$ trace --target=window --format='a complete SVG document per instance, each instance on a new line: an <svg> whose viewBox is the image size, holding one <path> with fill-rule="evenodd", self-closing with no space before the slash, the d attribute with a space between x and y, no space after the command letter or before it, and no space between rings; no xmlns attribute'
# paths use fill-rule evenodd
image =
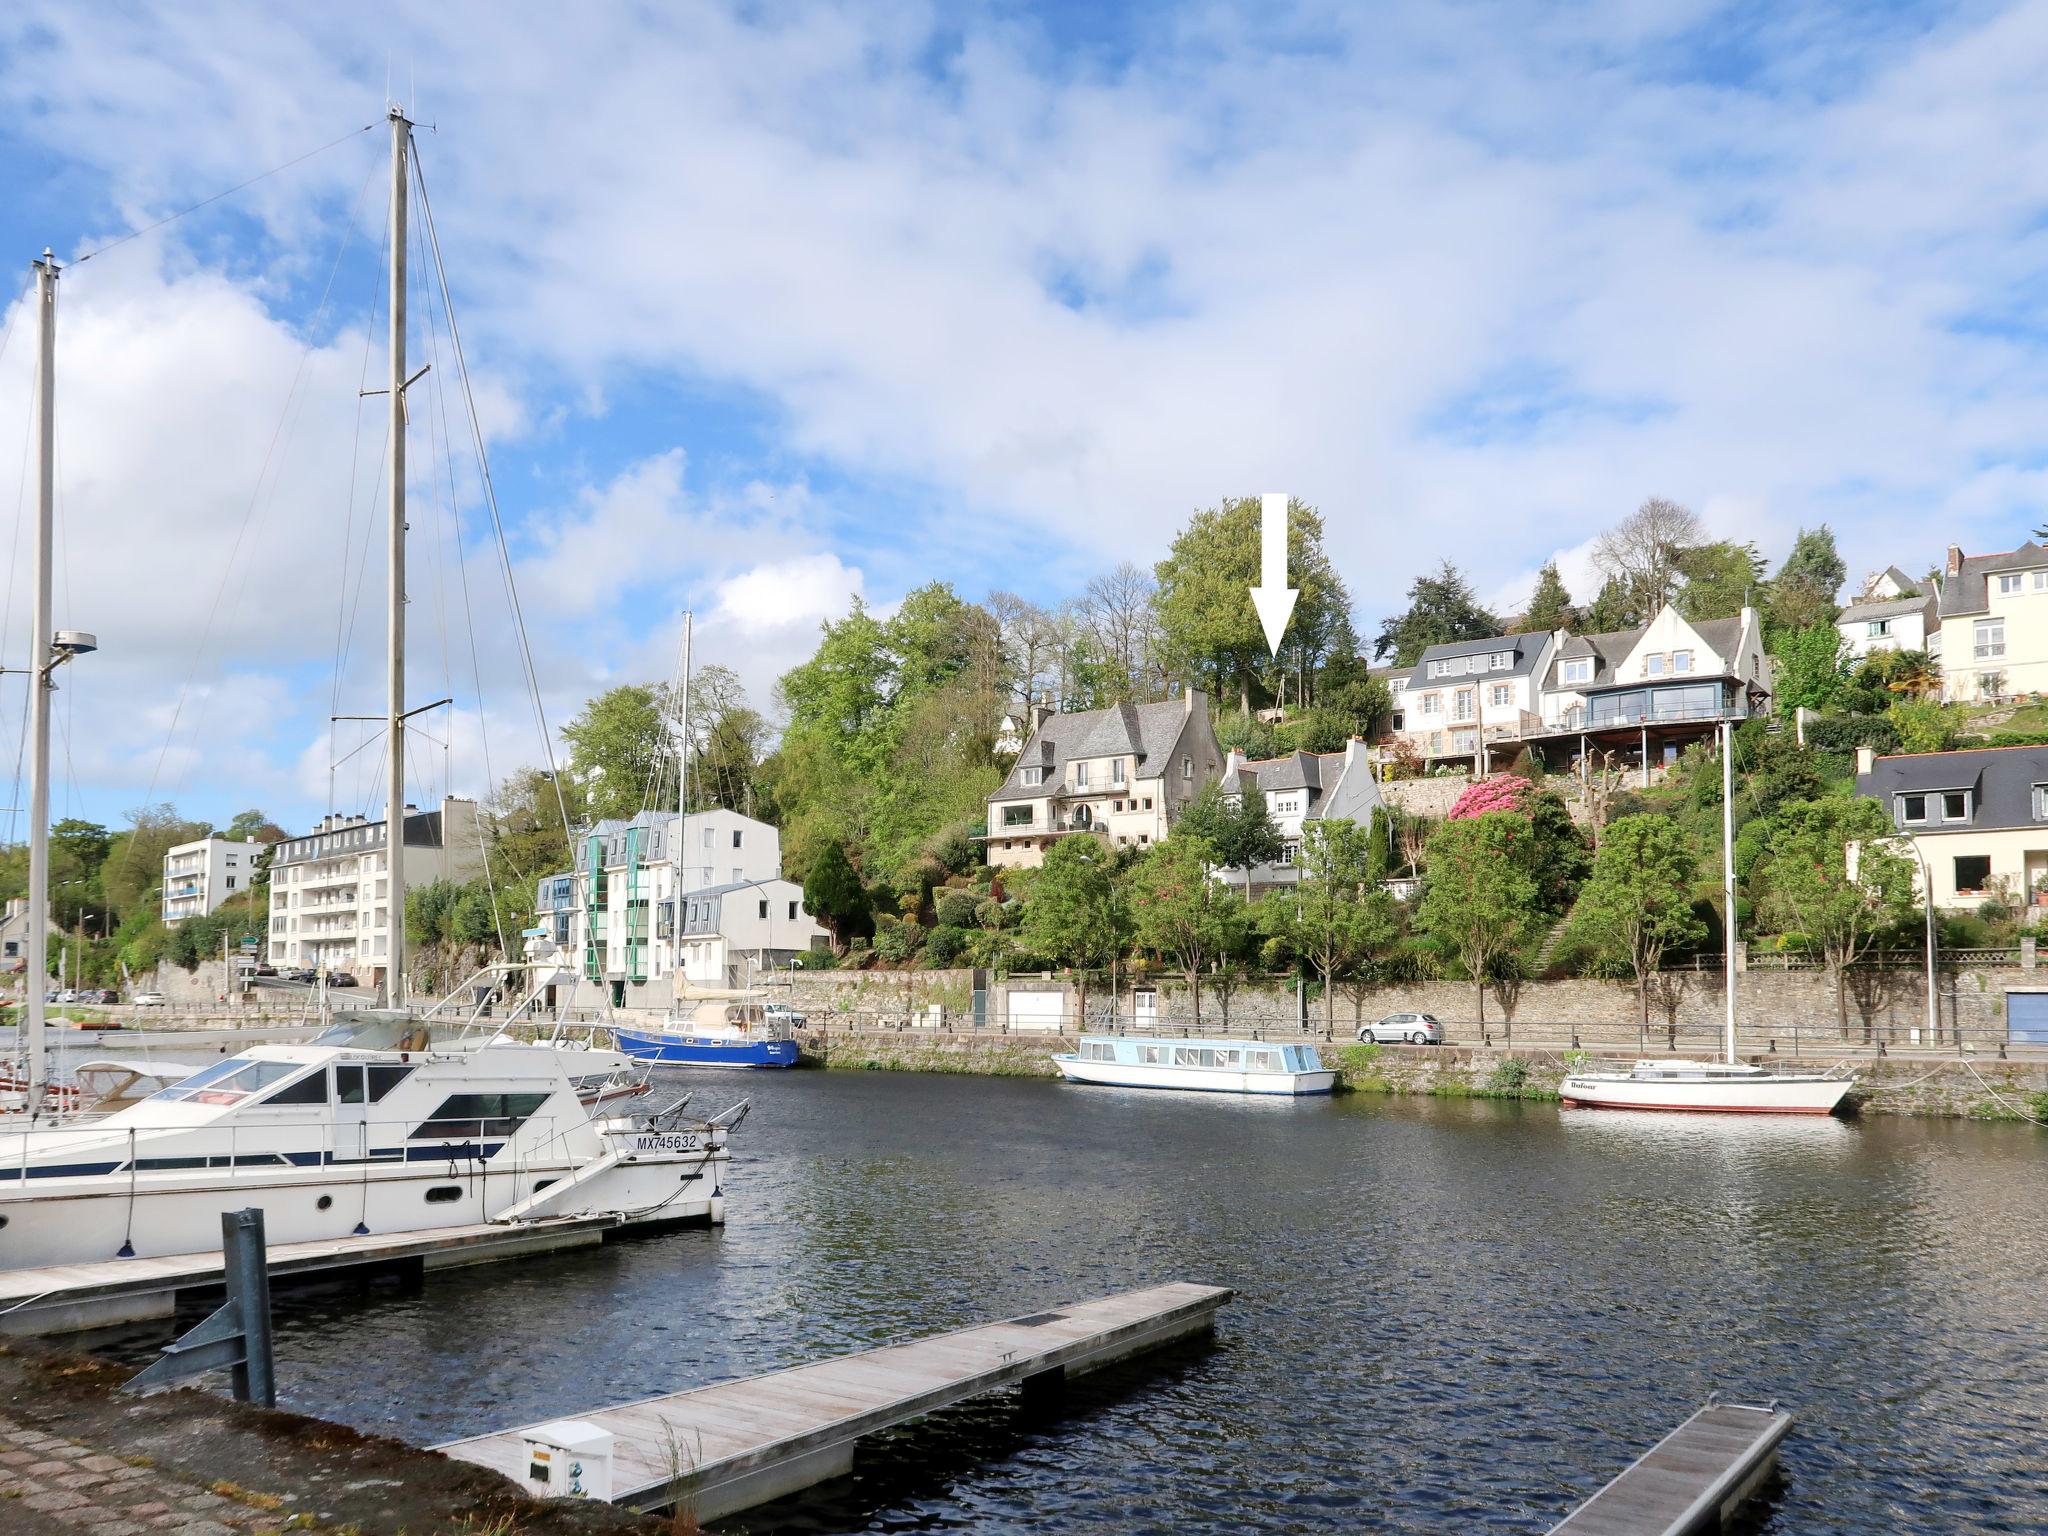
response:
<svg viewBox="0 0 2048 1536"><path fill-rule="evenodd" d="M230 875L226 877L225 884L226 889L232 890L236 887L237 881L235 876Z"/></svg>
<svg viewBox="0 0 2048 1536"><path fill-rule="evenodd" d="M1144 797L1142 801L1142 809L1148 811L1153 810L1153 801L1151 797Z"/></svg>
<svg viewBox="0 0 2048 1536"><path fill-rule="evenodd" d="M1111 762L1111 776L1110 781L1113 786L1123 786L1126 781L1126 768L1125 759L1117 758Z"/></svg>
<svg viewBox="0 0 2048 1536"><path fill-rule="evenodd" d="M760 899L757 904L758 909L757 914L758 920L767 920L769 913L769 902L765 899Z"/></svg>
<svg viewBox="0 0 2048 1536"><path fill-rule="evenodd" d="M450 1203L460 1200L463 1188L459 1185L430 1186L425 1192L426 1203Z"/></svg>
<svg viewBox="0 0 2048 1536"><path fill-rule="evenodd" d="M1689 650L1677 650L1672 655L1672 669L1674 673L1690 673L1693 669L1693 653Z"/></svg>
<svg viewBox="0 0 2048 1536"><path fill-rule="evenodd" d="M1988 855L1957 856L1954 860L1954 884L1957 895L1981 895L1988 885L1990 877L1990 859Z"/></svg>
<svg viewBox="0 0 2048 1536"><path fill-rule="evenodd" d="M734 829L732 833L732 847L736 849L742 847L743 835L743 829Z"/></svg>
<svg viewBox="0 0 2048 1536"><path fill-rule="evenodd" d="M1438 693L1433 692L1423 695L1421 703L1421 713L1425 716L1434 716L1442 714L1442 696Z"/></svg>
<svg viewBox="0 0 2048 1536"><path fill-rule="evenodd" d="M1998 578L1998 590L2001 595L2011 595L2019 593L2022 588L2022 576L2018 574L2001 574Z"/></svg>
<svg viewBox="0 0 2048 1536"><path fill-rule="evenodd" d="M1013 827L1029 825L1033 819L1033 807L1029 805L1012 805L1003 807L1002 826Z"/></svg>
<svg viewBox="0 0 2048 1536"><path fill-rule="evenodd" d="M544 1093L465 1093L448 1096L434 1114L411 1133L410 1140L468 1136L502 1136L511 1134L545 1102L548 1096Z"/></svg>
<svg viewBox="0 0 2048 1536"><path fill-rule="evenodd" d="M2036 783L2032 789L2032 803L2034 820L2048 820L2048 783Z"/></svg>
<svg viewBox="0 0 2048 1536"><path fill-rule="evenodd" d="M1280 854L1275 862L1279 867L1292 867L1297 861L1300 845L1299 840L1287 840L1282 842Z"/></svg>
<svg viewBox="0 0 2048 1536"><path fill-rule="evenodd" d="M1489 657L1491 670L1510 670L1513 664L1513 654L1509 652L1495 652Z"/></svg>
<svg viewBox="0 0 2048 1536"><path fill-rule="evenodd" d="M1561 666L1560 679L1564 684L1583 684L1591 681L1593 672L1593 662L1591 658L1572 658L1564 661Z"/></svg>
<svg viewBox="0 0 2048 1536"><path fill-rule="evenodd" d="M306 1077L287 1085L269 1097L264 1103L269 1106L304 1105L324 1105L329 1101L328 1074L324 1067Z"/></svg>
<svg viewBox="0 0 2048 1536"><path fill-rule="evenodd" d="M2004 621L2000 619L1976 620L1974 627L1974 659L1979 660L2002 658L2005 654L2005 642Z"/></svg>
<svg viewBox="0 0 2048 1536"><path fill-rule="evenodd" d="M1076 762L1073 766L1073 784L1078 789L1086 789L1089 784L1089 765L1085 762Z"/></svg>
<svg viewBox="0 0 2048 1536"><path fill-rule="evenodd" d="M1045 771L1043 767L1035 765L1023 768L1020 772L1020 783L1027 787L1033 787L1041 785L1044 781Z"/></svg>
<svg viewBox="0 0 2048 1536"><path fill-rule="evenodd" d="M1181 762L1181 776L1184 781L1189 781L1192 777L1192 757L1184 756Z"/></svg>
<svg viewBox="0 0 2048 1536"><path fill-rule="evenodd" d="M1897 796L1897 814L1899 822L1903 825L1925 824L1927 817L1927 797L1923 794L1905 794Z"/></svg>
<svg viewBox="0 0 2048 1536"><path fill-rule="evenodd" d="M1665 657L1660 653L1647 656L1645 660L1645 674L1652 677L1661 676L1665 671Z"/></svg>
<svg viewBox="0 0 2048 1536"><path fill-rule="evenodd" d="M1513 686L1508 684L1494 684L1489 691L1489 704L1494 707L1507 707L1513 702Z"/></svg>
<svg viewBox="0 0 2048 1536"><path fill-rule="evenodd" d="M731 881L736 884L743 882L745 877L742 869L736 867L731 870Z"/></svg>
<svg viewBox="0 0 2048 1536"><path fill-rule="evenodd" d="M788 920L794 921L798 918L800 902L793 900L787 903L788 910L787 913Z"/></svg>
<svg viewBox="0 0 2048 1536"><path fill-rule="evenodd" d="M1889 636L1891 632L1891 621L1887 619L1868 621L1866 628L1866 634L1868 638L1877 638Z"/></svg>
<svg viewBox="0 0 2048 1536"><path fill-rule="evenodd" d="M1470 689L1458 689L1453 696L1452 720L1457 721L1469 721L1472 717L1473 711L1474 691Z"/></svg>
<svg viewBox="0 0 2048 1536"><path fill-rule="evenodd" d="M715 828L707 827L703 830L702 839L704 848L711 849L714 845Z"/></svg>
<svg viewBox="0 0 2048 1536"><path fill-rule="evenodd" d="M1970 819L1971 809L1971 795L1966 791L1949 791L1942 794L1943 821L1948 822L1966 821Z"/></svg>

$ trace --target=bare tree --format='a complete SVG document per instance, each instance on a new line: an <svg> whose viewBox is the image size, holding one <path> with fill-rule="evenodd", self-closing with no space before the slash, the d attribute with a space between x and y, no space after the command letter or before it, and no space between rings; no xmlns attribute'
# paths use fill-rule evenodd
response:
<svg viewBox="0 0 2048 1536"><path fill-rule="evenodd" d="M1706 542L1706 528L1691 510L1665 498L1651 497L1624 520L1595 540L1593 562L1603 575L1620 581L1628 591L1639 622L1646 622L1675 594L1679 581L1678 560L1685 551Z"/></svg>
<svg viewBox="0 0 2048 1536"><path fill-rule="evenodd" d="M1156 626L1152 610L1156 584L1148 572L1126 560L1110 571L1092 579L1079 603L1079 613L1109 674L1107 691L1119 701L1149 696L1149 663L1155 648Z"/></svg>
<svg viewBox="0 0 2048 1536"><path fill-rule="evenodd" d="M1029 706L1048 697L1055 685L1062 636L1054 615L1012 592L992 592L984 606L997 622L1000 646L1008 674L1006 702L1028 712Z"/></svg>

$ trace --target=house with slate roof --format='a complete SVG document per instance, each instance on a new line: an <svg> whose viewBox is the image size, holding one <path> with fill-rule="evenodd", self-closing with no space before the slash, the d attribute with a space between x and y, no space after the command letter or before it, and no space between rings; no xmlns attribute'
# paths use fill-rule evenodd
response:
<svg viewBox="0 0 2048 1536"><path fill-rule="evenodd" d="M1041 709L1007 779L988 799L987 862L999 868L1037 868L1051 843L1062 837L1093 834L1120 846L1144 847L1164 840L1179 812L1222 772L1223 756L1210 723L1206 695L1186 687L1178 699L1062 714Z"/></svg>
<svg viewBox="0 0 2048 1536"><path fill-rule="evenodd" d="M1918 650L1939 657L1941 641L1937 598L1931 593L1921 594L1908 589L1905 595L1860 599L1842 610L1836 622L1848 654L1859 661L1877 652L1889 650Z"/></svg>
<svg viewBox="0 0 2048 1536"><path fill-rule="evenodd" d="M1318 820L1348 820L1369 827L1373 813L1384 804L1364 740L1353 738L1340 753L1294 752L1276 759L1248 760L1240 750L1232 749L1220 784L1224 795L1238 801L1248 788L1263 794L1266 812L1283 839L1282 856L1274 863L1256 866L1248 873L1247 886L1252 891L1295 883L1299 878L1298 864L1304 827Z"/></svg>
<svg viewBox="0 0 2048 1536"><path fill-rule="evenodd" d="M1941 658L1944 702L1977 702L2048 691L2048 550L2030 540L2013 551L1987 555L1965 555L1957 545L1949 546L1939 593L1938 620L1944 637Z"/></svg>
<svg viewBox="0 0 2048 1536"><path fill-rule="evenodd" d="M1858 753L1857 794L1880 801L1898 830L1913 841L1931 877L1937 907L1969 910L1996 894L2034 910L2048 908L2048 747L2012 747L1877 757L1866 748Z"/></svg>
<svg viewBox="0 0 2048 1536"><path fill-rule="evenodd" d="M1433 645L1424 650L1396 697L1400 713L1399 732L1426 758L1481 757L1488 742L1515 742L1541 724L1539 682L1559 639L1554 633L1540 632Z"/></svg>

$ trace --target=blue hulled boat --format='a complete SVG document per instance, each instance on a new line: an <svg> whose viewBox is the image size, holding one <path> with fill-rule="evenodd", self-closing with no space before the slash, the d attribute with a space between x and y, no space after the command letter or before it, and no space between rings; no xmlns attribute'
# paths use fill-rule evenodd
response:
<svg viewBox="0 0 2048 1536"><path fill-rule="evenodd" d="M759 1068L788 1068L798 1064L798 1044L785 1028L771 1021L759 1004L741 999L719 998L700 1001L689 1020L669 1020L657 1029L612 1028L619 1049L630 1057L659 1064Z"/></svg>

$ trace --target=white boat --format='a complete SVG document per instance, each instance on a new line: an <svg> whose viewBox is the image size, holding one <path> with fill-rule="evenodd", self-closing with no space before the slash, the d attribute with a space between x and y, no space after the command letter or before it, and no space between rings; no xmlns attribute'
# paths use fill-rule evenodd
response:
<svg viewBox="0 0 2048 1536"><path fill-rule="evenodd" d="M1314 1046L1234 1039L1188 1039L1136 1036L1082 1036L1075 1052L1051 1057L1066 1081L1101 1085L1275 1095L1311 1095L1331 1092L1337 1073L1323 1067Z"/></svg>
<svg viewBox="0 0 2048 1536"><path fill-rule="evenodd" d="M1560 1085L1560 1100L1566 1107L1733 1113L1827 1115L1834 1111L1855 1080L1831 1073L1782 1073L1746 1063L1675 1060L1639 1060L1626 1071L1572 1073Z"/></svg>
<svg viewBox="0 0 2048 1536"><path fill-rule="evenodd" d="M310 1044L257 1046L210 1064L109 1116L0 1131L0 1270L185 1253L206 1247L223 1208L262 1207L269 1242L283 1243L574 1215L613 1214L632 1226L722 1221L727 1133L745 1107L711 1121L684 1121L678 1112L628 1117L584 1103L577 1054L548 1043L439 1039L415 1017L370 1013L344 1019ZM599 1051L584 1065L611 1073Z"/></svg>
<svg viewBox="0 0 2048 1536"><path fill-rule="evenodd" d="M1724 719L1720 728L1723 783L1723 895L1729 933L1725 956L1723 1055L1721 1061L1638 1060L1628 1070L1576 1070L1563 1078L1558 1092L1564 1107L1736 1114L1831 1115L1855 1084L1855 1078L1834 1072L1779 1072L1736 1060L1735 884L1733 858L1732 725Z"/></svg>

